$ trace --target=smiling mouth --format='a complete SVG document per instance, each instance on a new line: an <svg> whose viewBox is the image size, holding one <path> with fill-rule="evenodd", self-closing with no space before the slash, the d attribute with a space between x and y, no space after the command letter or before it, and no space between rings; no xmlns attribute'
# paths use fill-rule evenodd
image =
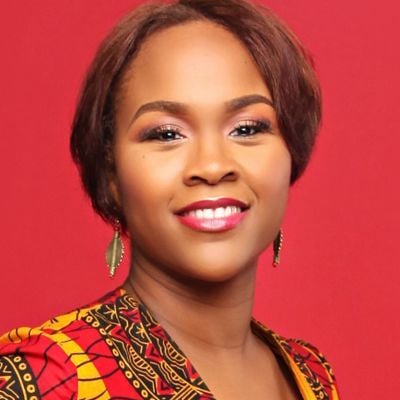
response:
<svg viewBox="0 0 400 400"><path fill-rule="evenodd" d="M233 229L246 217L249 206L239 200L226 198L218 198L220 199L204 200L193 203L180 210L176 215L182 224L196 231L211 232L220 232Z"/></svg>
<svg viewBox="0 0 400 400"><path fill-rule="evenodd" d="M198 209L182 213L182 216L190 216L199 219L218 219L230 217L232 215L241 213L243 211L242 208L235 206L229 206L225 207L219 207L215 209L210 208Z"/></svg>

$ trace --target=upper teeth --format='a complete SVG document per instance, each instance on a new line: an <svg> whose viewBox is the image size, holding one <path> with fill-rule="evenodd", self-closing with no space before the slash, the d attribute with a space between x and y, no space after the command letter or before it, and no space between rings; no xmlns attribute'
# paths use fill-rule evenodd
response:
<svg viewBox="0 0 400 400"><path fill-rule="evenodd" d="M187 213L187 215L195 217L199 219L211 219L222 218L227 217L233 214L239 213L241 212L241 208L240 207L232 206L229 206L225 207L221 207L214 209L201 209L193 210Z"/></svg>

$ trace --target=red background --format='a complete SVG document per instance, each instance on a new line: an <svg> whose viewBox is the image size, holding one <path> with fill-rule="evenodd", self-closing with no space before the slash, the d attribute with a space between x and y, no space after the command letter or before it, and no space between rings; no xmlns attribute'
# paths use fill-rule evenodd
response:
<svg viewBox="0 0 400 400"><path fill-rule="evenodd" d="M312 162L305 175L293 189L284 225L285 239L281 266L275 270L270 266L271 254L269 250L261 259L255 315L282 334L304 338L321 348L334 367L343 399L377 399L387 395L396 399L400 392L399 371L395 357L400 357L399 284L399 168L400 124L398 106L400 61L398 40L400 35L399 6L395 1L371 1L269 0L268 5L286 20L313 53L324 93L324 122ZM107 278L103 254L112 232L93 213L81 190L77 174L68 154L69 129L80 82L99 42L116 20L137 2L130 0L42 0L33 2L21 1L3 2L0 14L0 43L1 215L0 252L2 260L0 332L19 325L36 325L51 316L68 310L96 298L122 281L127 271L126 261L114 282Z"/></svg>

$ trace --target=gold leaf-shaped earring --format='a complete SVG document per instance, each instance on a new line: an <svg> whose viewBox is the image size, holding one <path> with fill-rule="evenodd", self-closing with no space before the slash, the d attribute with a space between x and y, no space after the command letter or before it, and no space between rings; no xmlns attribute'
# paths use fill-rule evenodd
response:
<svg viewBox="0 0 400 400"><path fill-rule="evenodd" d="M275 267L277 267L279 265L280 261L280 253L282 248L283 240L283 235L282 230L279 230L277 237L274 239L273 246L273 253L274 253L273 257L273 261L272 265Z"/></svg>
<svg viewBox="0 0 400 400"><path fill-rule="evenodd" d="M106 263L109 270L109 274L110 278L114 278L117 269L121 263L124 255L124 245L121 239L121 228L119 220L116 220L114 224L114 235L106 250Z"/></svg>

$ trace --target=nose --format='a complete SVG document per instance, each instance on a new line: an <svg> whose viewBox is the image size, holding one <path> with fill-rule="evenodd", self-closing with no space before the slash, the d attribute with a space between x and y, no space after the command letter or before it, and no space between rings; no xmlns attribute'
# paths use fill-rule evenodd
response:
<svg viewBox="0 0 400 400"><path fill-rule="evenodd" d="M238 166L228 148L230 144L224 143L225 139L221 137L218 141L209 139L199 141L193 147L184 171L183 177L185 185L192 186L200 184L216 185L222 182L232 182L237 180L239 176L239 171Z"/></svg>

